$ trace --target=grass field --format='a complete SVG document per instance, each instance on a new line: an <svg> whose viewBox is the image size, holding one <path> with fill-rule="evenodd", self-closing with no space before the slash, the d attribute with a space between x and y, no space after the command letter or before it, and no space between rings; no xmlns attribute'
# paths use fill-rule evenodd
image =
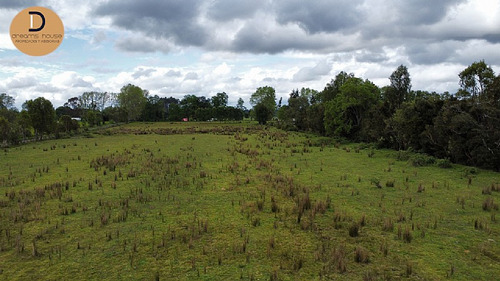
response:
<svg viewBox="0 0 500 281"><path fill-rule="evenodd" d="M444 169L435 166L415 167L404 161L396 161L397 151L373 150L369 145L332 143L330 139L299 133L293 133L247 124L189 123L137 123L98 131L93 137L47 141L6 149L0 155L0 280L191 280L319 280L323 279L356 280L497 280L500 275L500 233L498 204L500 200L500 173L460 166Z"/></svg>

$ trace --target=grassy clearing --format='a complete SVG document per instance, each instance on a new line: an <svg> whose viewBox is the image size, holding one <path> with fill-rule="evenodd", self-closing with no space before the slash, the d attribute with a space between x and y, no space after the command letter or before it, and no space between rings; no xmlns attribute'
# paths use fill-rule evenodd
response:
<svg viewBox="0 0 500 281"><path fill-rule="evenodd" d="M78 280L99 279L144 280L165 279L186 280L190 279L311 280L324 278L368 280L415 279L494 280L500 270L500 231L498 213L500 182L498 173L459 166L443 169L435 166L415 167L405 161L396 161L398 153L350 144L325 145L324 139L305 134L291 133L244 124L190 123L140 123L107 129L91 138L48 141L4 150L0 156L0 278L5 279L69 279Z"/></svg>

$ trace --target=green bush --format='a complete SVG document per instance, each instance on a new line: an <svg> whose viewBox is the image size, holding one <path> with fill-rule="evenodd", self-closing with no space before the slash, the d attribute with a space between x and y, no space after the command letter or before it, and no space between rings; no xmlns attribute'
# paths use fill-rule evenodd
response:
<svg viewBox="0 0 500 281"><path fill-rule="evenodd" d="M400 150L402 151L398 151L397 157L396 157L398 161L406 161L410 160L411 156L411 150Z"/></svg>
<svg viewBox="0 0 500 281"><path fill-rule="evenodd" d="M436 161L436 165L441 168L450 168L452 167L451 162L449 159L439 159Z"/></svg>
<svg viewBox="0 0 500 281"><path fill-rule="evenodd" d="M436 160L434 157L423 154L416 154L410 157L409 162L412 166L417 167L421 166L425 166L433 164L437 161Z"/></svg>

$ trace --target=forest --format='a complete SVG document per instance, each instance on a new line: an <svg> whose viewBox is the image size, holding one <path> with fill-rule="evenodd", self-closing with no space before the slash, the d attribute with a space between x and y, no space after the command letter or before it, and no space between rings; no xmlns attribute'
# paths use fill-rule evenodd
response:
<svg viewBox="0 0 500 281"><path fill-rule="evenodd" d="M409 70L402 64L389 76L390 85L379 87L370 81L342 71L331 80L322 91L305 88L292 90L286 104L280 99L277 103L275 89L269 86L259 87L249 99L253 109L247 110L243 98L239 99L236 106L228 106L228 94L223 92L209 98L203 96L187 95L181 99L153 96L146 90L131 84L122 87L119 93L87 92L78 97L71 98L62 106L55 108L50 101L42 97L26 101L20 111L14 106L15 99L6 93L0 94L0 137L3 147L51 137L59 138L73 135L92 127L108 123L117 123L139 121L151 122L162 121L239 121L249 117L256 120L261 124L270 124L289 131L303 131L349 141L373 143L380 148L390 148L400 151L420 152L422 156L413 163L422 166L439 161L439 165L446 166L452 162L500 171L500 76L496 76L492 68L483 61L473 63L458 74L459 90L453 94L413 90Z"/></svg>

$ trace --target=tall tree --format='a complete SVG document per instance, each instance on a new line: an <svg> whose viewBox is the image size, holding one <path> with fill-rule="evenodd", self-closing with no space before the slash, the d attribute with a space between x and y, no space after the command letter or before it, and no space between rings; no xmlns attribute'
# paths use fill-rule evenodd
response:
<svg viewBox="0 0 500 281"><path fill-rule="evenodd" d="M406 66L401 65L389 76L390 83L389 87L385 88L384 95L384 99L388 106L391 113L395 112L401 106L403 102L410 100L411 86L411 80L410 75Z"/></svg>
<svg viewBox="0 0 500 281"><path fill-rule="evenodd" d="M332 100L326 103L325 108L325 126L326 132L330 135L335 135L355 138L355 135L360 128L361 123L366 113L371 106L375 104L379 95L379 88L368 80L363 81L362 79L354 77L349 79L341 86L339 94Z"/></svg>
<svg viewBox="0 0 500 281"><path fill-rule="evenodd" d="M31 124L35 131L35 135L36 139L41 140L44 133L50 134L53 130L55 118L55 111L51 102L43 97L39 97L34 100L29 100L25 102L23 106L27 111L30 118Z"/></svg>
<svg viewBox="0 0 500 281"><path fill-rule="evenodd" d="M465 69L459 74L460 81L459 83L462 89L461 94L462 96L467 97L471 95L474 100L477 96L481 96L488 86L492 83L494 78L495 78L493 70L482 60L478 62L475 62Z"/></svg>
<svg viewBox="0 0 500 281"><path fill-rule="evenodd" d="M484 100L494 107L500 108L500 75L493 79L492 83L488 85L488 86L483 96L483 100Z"/></svg>
<svg viewBox="0 0 500 281"><path fill-rule="evenodd" d="M299 130L306 130L308 123L307 109L310 105L310 101L313 95L317 92L308 88L302 88L300 92L297 90L292 91L288 100L288 103L290 112L290 116L294 121L295 126Z"/></svg>
<svg viewBox="0 0 500 281"><path fill-rule="evenodd" d="M260 87L255 91L257 92L253 93L250 99L250 103L254 106L254 110L256 114L256 108L255 108L258 104L262 104L263 105L267 108L267 112L270 112L268 121L273 116L277 106L276 105L276 100L275 89L269 86L264 86L266 87ZM258 110L263 112L261 109Z"/></svg>
<svg viewBox="0 0 500 281"><path fill-rule="evenodd" d="M137 121L139 118L147 101L148 91L144 90L137 86L129 84L123 87L122 87L120 92L117 97L119 107L123 109L127 116L127 121Z"/></svg>
<svg viewBox="0 0 500 281"><path fill-rule="evenodd" d="M244 100L240 97L237 102L237 106L236 108L241 110L244 111L246 110L246 107L244 105Z"/></svg>
<svg viewBox="0 0 500 281"><path fill-rule="evenodd" d="M80 105L83 109L96 110L102 111L110 100L111 96L110 94L106 92L101 92L94 91L90 92L86 92L81 95L79 99L79 103ZM67 101L70 102L74 103L74 100L71 99Z"/></svg>
<svg viewBox="0 0 500 281"><path fill-rule="evenodd" d="M14 103L15 99L14 98L10 96L5 93L1 93L0 96L0 109L11 109L14 107Z"/></svg>
<svg viewBox="0 0 500 281"><path fill-rule="evenodd" d="M335 78L330 81L332 82L327 83L326 87L325 88L322 92L320 96L321 102L327 102L334 99L340 91L340 89L344 83L346 83L350 78L354 78L355 77L353 73L349 73L349 74L343 71L341 71L341 72L337 74Z"/></svg>

